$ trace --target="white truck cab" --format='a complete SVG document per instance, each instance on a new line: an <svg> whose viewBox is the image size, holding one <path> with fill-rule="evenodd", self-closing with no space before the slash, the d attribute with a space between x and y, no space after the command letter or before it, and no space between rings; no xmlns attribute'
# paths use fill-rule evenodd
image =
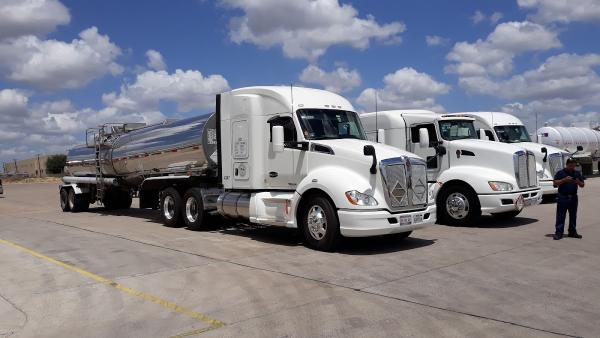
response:
<svg viewBox="0 0 600 338"><path fill-rule="evenodd" d="M473 224L483 212L502 218L510 218L519 214L524 207L540 203L542 195L537 180L534 154L522 148L508 144L500 144L480 139L475 128L473 118L464 116L442 115L427 110L395 110L360 115L369 138L420 155L426 159L430 184L436 187L437 192L438 220L450 224Z"/></svg>
<svg viewBox="0 0 600 338"><path fill-rule="evenodd" d="M316 89L281 87L248 87L221 94L217 110L220 124L219 147L222 182L225 193L219 198L218 207L222 215L247 218L251 223L268 224L303 229L307 243L316 248L329 249L337 236L368 236L400 233L408 235L411 231L436 223L436 206L428 189L426 165L422 158L405 150L368 141L358 115L348 100L334 93Z"/></svg>
<svg viewBox="0 0 600 338"><path fill-rule="evenodd" d="M514 144L534 153L536 160L536 172L543 195L553 195L557 194L557 188L553 186L553 178L557 171L562 169L569 154L561 149L551 146L533 142L526 128L520 119L513 115L501 112L459 112L461 113L454 113L458 116L467 116L475 119L475 127L482 138L493 141Z"/></svg>

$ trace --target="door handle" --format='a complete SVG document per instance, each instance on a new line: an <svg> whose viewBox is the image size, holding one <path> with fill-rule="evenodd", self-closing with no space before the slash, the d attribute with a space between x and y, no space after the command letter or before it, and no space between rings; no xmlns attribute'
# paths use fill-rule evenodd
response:
<svg viewBox="0 0 600 338"><path fill-rule="evenodd" d="M272 178L274 178L278 176L278 173L273 171L271 171L270 173L269 171L269 176Z"/></svg>

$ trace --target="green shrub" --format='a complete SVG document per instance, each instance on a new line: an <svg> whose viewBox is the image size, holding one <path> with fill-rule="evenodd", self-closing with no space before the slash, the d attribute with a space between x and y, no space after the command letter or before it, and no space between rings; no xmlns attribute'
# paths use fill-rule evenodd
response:
<svg viewBox="0 0 600 338"><path fill-rule="evenodd" d="M49 156L47 160L46 167L47 173L52 174L58 174L62 173L64 168L66 164L66 159L67 159L66 155L60 154L56 154L58 155L53 155Z"/></svg>

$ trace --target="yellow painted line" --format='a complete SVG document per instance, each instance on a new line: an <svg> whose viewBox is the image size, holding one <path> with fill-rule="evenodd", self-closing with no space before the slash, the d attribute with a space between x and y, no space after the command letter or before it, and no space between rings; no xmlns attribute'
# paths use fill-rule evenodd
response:
<svg viewBox="0 0 600 338"><path fill-rule="evenodd" d="M143 300L151 302L171 311L185 315L203 322L209 324L209 327L193 331L189 334L195 334L219 328L225 325L225 323L171 302L152 295L123 285L104 277L95 274L70 264L65 263L39 253L15 243L0 238L0 243L4 244L8 246L29 254L33 256L75 272L95 281L112 287L125 293Z"/></svg>

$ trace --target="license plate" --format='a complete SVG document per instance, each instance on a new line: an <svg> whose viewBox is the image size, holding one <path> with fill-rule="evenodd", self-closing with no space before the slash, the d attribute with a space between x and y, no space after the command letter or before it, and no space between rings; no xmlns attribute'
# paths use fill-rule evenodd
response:
<svg viewBox="0 0 600 338"><path fill-rule="evenodd" d="M423 214L417 214L415 215L414 215L413 219L413 223L421 223L423 220Z"/></svg>
<svg viewBox="0 0 600 338"><path fill-rule="evenodd" d="M410 215L399 216L399 225L401 226L408 225L412 224L412 216Z"/></svg>

